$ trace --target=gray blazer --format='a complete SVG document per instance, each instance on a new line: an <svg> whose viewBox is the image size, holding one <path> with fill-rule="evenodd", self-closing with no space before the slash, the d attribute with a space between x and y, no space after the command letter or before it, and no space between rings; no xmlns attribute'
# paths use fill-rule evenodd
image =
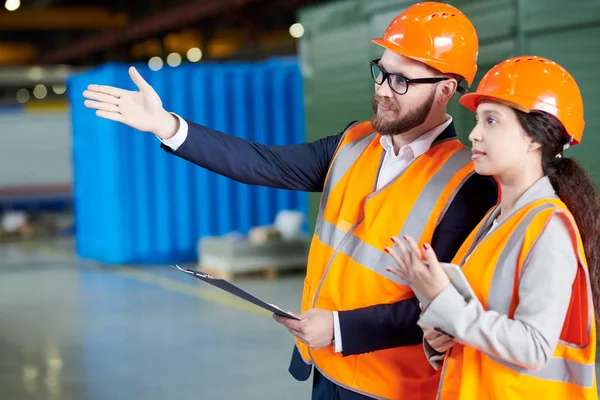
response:
<svg viewBox="0 0 600 400"><path fill-rule="evenodd" d="M528 263L519 281L519 302L512 320L494 311L485 311L477 298L466 302L456 289L451 285L439 294L422 313L418 323L421 327L438 328L454 336L456 341L514 364L533 370L541 369L552 356L560 336L570 301L572 289L578 266L577 257L573 249L568 229L561 217L553 216L532 249ZM510 214L536 200L557 196L547 176L543 177L528 189L517 202ZM443 355L432 349L425 340L424 347L431 364L437 369L441 366ZM497 216L500 212L499 206L494 212ZM487 228L489 233L491 223Z"/></svg>

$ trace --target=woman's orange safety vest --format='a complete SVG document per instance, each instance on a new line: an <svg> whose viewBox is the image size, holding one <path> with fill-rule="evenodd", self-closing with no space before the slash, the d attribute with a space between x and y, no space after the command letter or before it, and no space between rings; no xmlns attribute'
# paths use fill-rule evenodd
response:
<svg viewBox="0 0 600 400"><path fill-rule="evenodd" d="M384 155L379 136L368 121L354 125L346 131L330 166L321 200L319 215L309 254L307 275L302 296L302 312L314 308L336 311L350 310L374 305L392 303L412 298L414 293L401 279L386 271L386 267L394 265L393 259L383 251L385 247L392 245L391 237L408 234L422 242L430 242L434 231L460 187L474 172L470 151L455 138L435 143L427 152L416 159L400 176L376 191L378 174ZM428 364L421 345L402 347L343 357L341 353L334 353L333 346L320 350L311 349L297 340L297 345L305 362L312 363L330 380L343 387L374 398L397 399L434 399L440 375Z"/></svg>
<svg viewBox="0 0 600 400"><path fill-rule="evenodd" d="M570 231L574 250L578 256L579 265L572 291L571 301L561 335L552 358L542 369L535 371L508 362L465 345L455 344L446 355L443 367L438 400L535 399L597 399L595 371L596 330L590 281L582 243L575 221L563 202L556 198L549 198L533 202L520 210L499 225L484 240L481 228L493 213L488 215L462 246L452 263L459 264L485 310L493 310L512 318L519 301L518 293L519 279L533 245L546 226L552 215L557 214L563 217Z"/></svg>

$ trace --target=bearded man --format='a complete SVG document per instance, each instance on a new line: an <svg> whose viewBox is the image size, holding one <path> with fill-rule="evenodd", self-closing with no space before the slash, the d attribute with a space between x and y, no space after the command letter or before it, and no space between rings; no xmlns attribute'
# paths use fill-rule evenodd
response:
<svg viewBox="0 0 600 400"><path fill-rule="evenodd" d="M464 240L498 199L497 185L493 179L476 175L471 160L471 152L458 141L451 116L446 113L448 103L456 92L465 93L461 82L471 85L477 69L478 38L471 22L458 9L443 3L426 2L413 5L393 20L382 37L372 41L386 49L383 56L369 64L375 85L371 121L349 123L342 133L309 143L284 146L267 146L231 136L185 120L163 109L159 96L133 67L129 72L140 91L128 91L112 87L92 85L84 93L86 106L97 109L97 115L157 135L166 151L214 172L244 183L301 191L322 192L318 220L311 244L299 320L274 317L295 336L296 345L289 370L296 379L307 380L313 369L313 399L341 399L390 398L431 399L435 397L439 375L428 363L422 348L423 332L417 325L420 312L419 303L408 285L386 269L395 263L384 251L393 237L407 235L418 238L420 245L431 245L442 262L449 262ZM442 333L429 332L429 337L451 340Z"/></svg>

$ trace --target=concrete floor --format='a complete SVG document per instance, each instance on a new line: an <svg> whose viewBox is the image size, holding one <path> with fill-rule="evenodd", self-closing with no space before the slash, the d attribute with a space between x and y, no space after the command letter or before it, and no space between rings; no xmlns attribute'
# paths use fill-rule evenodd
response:
<svg viewBox="0 0 600 400"><path fill-rule="evenodd" d="M65 241L31 245L0 245L0 400L67 400L250 399L306 400L310 398L311 382L296 382L286 371L294 342L287 330L273 321L270 314L168 267L124 268L103 268L75 260L70 249L71 243ZM268 282L257 280L237 281L240 286L285 309L297 310L301 295L302 275Z"/></svg>
<svg viewBox="0 0 600 400"><path fill-rule="evenodd" d="M167 267L129 268L101 268L76 261L63 244L53 244L31 246L0 245L0 399L18 400L195 399L310 399L310 382L297 382L286 372L294 342L289 332L272 320L271 316L195 279ZM269 282L250 280L238 282L246 289L285 309L298 310L303 277L297 276Z"/></svg>

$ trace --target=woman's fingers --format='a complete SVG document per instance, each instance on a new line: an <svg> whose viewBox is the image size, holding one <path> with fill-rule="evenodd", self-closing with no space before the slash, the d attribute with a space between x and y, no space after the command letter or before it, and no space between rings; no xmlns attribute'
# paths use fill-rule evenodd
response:
<svg viewBox="0 0 600 400"><path fill-rule="evenodd" d="M406 280L406 275L404 271L397 268L391 267L387 267L386 270L391 273L399 277L404 280Z"/></svg>
<svg viewBox="0 0 600 400"><path fill-rule="evenodd" d="M407 235L406 237L405 235L405 239L409 246L411 254L415 259L422 260L422 255L418 245L416 241L411 237Z"/></svg>
<svg viewBox="0 0 600 400"><path fill-rule="evenodd" d="M412 257L411 253L400 239L392 236L392 240L394 243L398 248L400 255L406 264L406 265L410 265L412 261Z"/></svg>
<svg viewBox="0 0 600 400"><path fill-rule="evenodd" d="M426 329L428 330L424 330L424 337L428 342L442 336L442 334L431 329Z"/></svg>
<svg viewBox="0 0 600 400"><path fill-rule="evenodd" d="M453 340L453 339L445 335L440 335L440 336L430 340L430 342L428 339L429 344L433 347L439 347Z"/></svg>
<svg viewBox="0 0 600 400"><path fill-rule="evenodd" d="M404 261L400 255L392 248L386 246L385 250L394 260L397 264L397 267L388 267L387 270L392 273L404 279L407 270L406 265Z"/></svg>
<svg viewBox="0 0 600 400"><path fill-rule="evenodd" d="M441 345L435 347L433 346L430 347L434 348L437 352L441 353L444 353L450 349L455 343L454 339L449 341Z"/></svg>

